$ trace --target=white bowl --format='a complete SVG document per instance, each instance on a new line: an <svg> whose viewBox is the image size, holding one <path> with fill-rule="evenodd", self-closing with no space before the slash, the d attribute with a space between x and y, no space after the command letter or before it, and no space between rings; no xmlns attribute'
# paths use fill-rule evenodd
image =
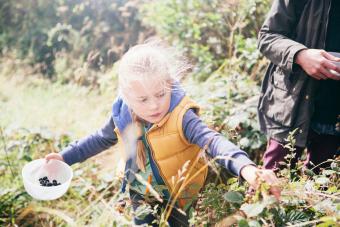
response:
<svg viewBox="0 0 340 227"><path fill-rule="evenodd" d="M30 162L25 165L22 170L22 175L25 189L29 195L36 199L41 200L53 200L58 198L62 196L68 189L73 176L73 172L71 167L64 162L57 160L52 159L46 164L46 159L38 159ZM50 181L55 180L62 184L55 186L51 186L49 187L40 185L39 178L45 177L43 176L47 176Z"/></svg>

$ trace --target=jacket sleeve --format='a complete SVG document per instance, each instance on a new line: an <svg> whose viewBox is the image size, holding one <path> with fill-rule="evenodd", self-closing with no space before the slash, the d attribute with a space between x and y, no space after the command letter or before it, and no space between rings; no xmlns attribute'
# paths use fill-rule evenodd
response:
<svg viewBox="0 0 340 227"><path fill-rule="evenodd" d="M202 148L210 141L208 152L211 157L221 156L226 158L218 159L217 162L228 170L235 175L240 176L240 172L243 167L247 165L255 165L248 157L246 152L242 150L235 145L229 141L219 133L211 129L205 124L202 121L194 112L193 110L188 110L184 116L182 125L184 134L189 143L196 144Z"/></svg>
<svg viewBox="0 0 340 227"><path fill-rule="evenodd" d="M262 54L268 58L272 63L279 66L284 72L290 73L293 71L294 59L296 53L304 49L308 48L302 44L295 41L291 38L295 36L295 31L299 18L297 14L296 5L293 0L274 0L270 11L265 21L260 30L258 40L258 48Z"/></svg>
<svg viewBox="0 0 340 227"><path fill-rule="evenodd" d="M92 134L78 141L73 142L67 147L63 150L60 153L64 159L67 164L71 165L78 162L81 162L107 149L116 144L118 140L115 132L114 131L115 126L111 116L108 121L104 126L104 127Z"/></svg>

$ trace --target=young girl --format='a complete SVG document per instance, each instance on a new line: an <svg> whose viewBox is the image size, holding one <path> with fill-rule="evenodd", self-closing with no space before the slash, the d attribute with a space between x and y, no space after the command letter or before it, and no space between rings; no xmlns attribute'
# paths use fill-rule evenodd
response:
<svg viewBox="0 0 340 227"><path fill-rule="evenodd" d="M81 162L118 143L122 142L126 156L125 174L122 187L123 193L128 185L131 199L134 210L150 195L150 191L154 189L161 195L163 202L160 207L165 206L170 200L175 207L183 208L188 206L201 189L207 177L207 167L201 151L207 150L207 154L232 173L243 178L256 188L258 178L272 186L271 193L279 199L280 191L277 185L278 181L274 173L269 170L259 170L247 156L246 152L241 150L218 133L207 127L198 116L199 106L189 98L179 84L179 80L186 68L185 63L178 61L170 48L165 47L159 42L148 42L131 48L122 58L119 64L118 75L119 96L113 104L112 113L106 125L95 133L79 141L75 142L59 153L51 153L46 156L47 161L51 159L61 160L71 165L77 162ZM188 226L188 217L175 209L173 209L168 219L170 226ZM151 214L142 219L135 218L135 224L151 224L155 217ZM153 187L145 186L145 182L149 183ZM184 178L180 179L179 171Z"/></svg>

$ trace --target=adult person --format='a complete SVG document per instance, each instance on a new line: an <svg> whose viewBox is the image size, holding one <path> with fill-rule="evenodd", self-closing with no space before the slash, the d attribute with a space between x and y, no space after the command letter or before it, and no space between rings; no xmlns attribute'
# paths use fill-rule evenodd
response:
<svg viewBox="0 0 340 227"><path fill-rule="evenodd" d="M264 168L269 169L279 168L279 164L290 151L284 147L289 133L297 129L295 135L295 147L296 157L300 156L304 149L307 148L307 156L306 165L318 171L319 167L327 167L327 160L339 154L340 140L340 133L336 126L339 122L340 108L340 67L334 63L340 61L339 55L328 53L332 52L340 52L340 1L334 0L274 0L270 11L259 33L258 47L261 53L270 60L270 64L265 75L262 85L258 108L259 119L261 130L265 132L268 138L267 150L264 155Z"/></svg>

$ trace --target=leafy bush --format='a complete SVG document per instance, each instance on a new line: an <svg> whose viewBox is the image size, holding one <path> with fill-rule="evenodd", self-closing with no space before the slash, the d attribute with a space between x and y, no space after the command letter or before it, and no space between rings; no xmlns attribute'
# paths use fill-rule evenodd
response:
<svg viewBox="0 0 340 227"><path fill-rule="evenodd" d="M270 1L248 0L236 1L208 0L191 0L189 1L166 0L162 1L153 1L145 5L142 10L143 20L146 24L154 27L159 34L187 53L197 62L197 67L194 74L197 78L204 80L208 78L210 74L224 64L225 59L235 58L239 58L243 60L239 66L244 70L250 71L257 64L258 52L255 45L256 41L257 32L262 23L264 14L268 9ZM252 54L248 55L249 51Z"/></svg>
<svg viewBox="0 0 340 227"><path fill-rule="evenodd" d="M184 86L191 97L199 103L202 107L201 115L209 125L212 125L216 130L220 132L233 142L249 153L251 157L254 161L259 162L261 158L262 151L265 147L266 139L264 135L260 132L257 116L257 104L259 88L253 80L243 73L241 74L231 67L227 66L220 72L215 72L207 81L198 83L194 80L186 80Z"/></svg>
<svg viewBox="0 0 340 227"><path fill-rule="evenodd" d="M60 1L46 1L42 0L32 1L12 1L6 0L0 2L0 12L2 16L0 20L0 54L6 54L14 49L19 52L18 56L22 58L29 58L32 64L37 65L36 69L51 78L54 74L54 62L58 52L63 52L70 53L71 57L80 60L80 66L86 61L90 68L97 70L107 66L111 67L112 63L116 61L130 46L145 39L145 35L150 33L150 29L143 27L138 17L138 12L137 8L140 4L138 0L131 1L123 0L119 1L101 0L94 0L76 1L72 0Z"/></svg>
<svg viewBox="0 0 340 227"><path fill-rule="evenodd" d="M239 226L271 226L280 227L298 224L298 226L336 226L340 219L339 213L340 211L338 194L339 176L339 160L332 160L333 163L331 169L324 170L320 175L309 176L305 173L301 173L298 180L289 180L289 177L283 175L285 169L283 170L281 179L282 197L280 204L268 194L269 185L263 184L258 187L254 193L249 193L248 187L240 186L235 178L230 179L224 184L217 185L213 184L207 185L199 197L199 200L192 214L191 223L198 225L204 225L206 224L220 226L233 226L237 224Z"/></svg>
<svg viewBox="0 0 340 227"><path fill-rule="evenodd" d="M41 226L60 225L75 225L82 226L87 225L108 226L132 226L132 209L126 194L120 194L120 187L121 179L113 173L103 172L94 164L90 162L73 165L74 175L71 187L63 197L54 201L35 201L25 192L20 175L20 171L24 164L33 159L41 157L48 152L60 150L70 142L70 138L66 134L56 137L45 131L31 132L23 129L10 131L1 129L0 137L0 179L2 183L0 187L0 225L5 226L17 225L24 226L37 225ZM335 226L340 219L339 214L339 161L332 160L331 168L322 171L320 175L299 173L299 177L292 180L286 174L285 169L280 172L281 177L282 199L280 203L276 202L268 193L268 185L262 183L254 193L250 193L247 184L240 185L237 178L230 178L223 182L219 181L208 183L198 197L196 205L190 211L190 222L196 226L208 225L225 226L285 226L295 224L301 226L316 225L321 227L326 226ZM155 212L148 207L144 207L139 213Z"/></svg>

